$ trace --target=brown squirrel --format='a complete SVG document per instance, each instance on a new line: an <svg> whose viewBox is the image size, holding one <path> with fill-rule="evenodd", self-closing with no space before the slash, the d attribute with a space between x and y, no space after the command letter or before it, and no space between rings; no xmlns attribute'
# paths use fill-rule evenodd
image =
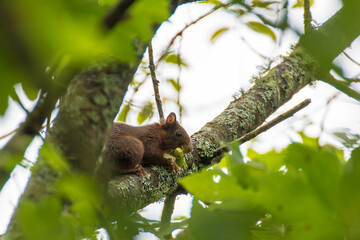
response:
<svg viewBox="0 0 360 240"><path fill-rule="evenodd" d="M159 123L155 123L148 125L135 127L119 122L115 122L112 129L108 140L107 149L107 156L115 171L123 173L137 173L140 177L147 173L146 172L141 164L165 165L170 167L171 171L177 174L179 172L179 168L171 158L164 158L164 153L169 151L178 147L183 147L186 152L191 152L193 149L190 138L182 126L176 120L176 116L173 112L168 115L167 120L163 120Z"/></svg>

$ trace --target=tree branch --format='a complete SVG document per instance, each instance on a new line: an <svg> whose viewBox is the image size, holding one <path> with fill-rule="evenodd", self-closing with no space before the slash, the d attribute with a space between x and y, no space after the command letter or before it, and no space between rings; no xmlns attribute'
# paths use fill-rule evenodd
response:
<svg viewBox="0 0 360 240"><path fill-rule="evenodd" d="M354 39L360 35L360 1L344 1L344 6L332 17L317 29L301 37L298 45L304 48L310 56L316 60L321 68L318 70L317 78L320 79L327 74L330 68L332 61L348 47Z"/></svg>
<svg viewBox="0 0 360 240"><path fill-rule="evenodd" d="M151 75L154 91L156 104L158 109L159 117L161 121L165 119L164 116L161 99L160 97L159 88L159 82L156 77L155 67L153 57L153 50L151 40L148 45L149 64L149 67Z"/></svg>
<svg viewBox="0 0 360 240"><path fill-rule="evenodd" d="M326 77L321 79L323 81L334 87L345 94L354 99L360 102L360 93L356 91L348 86L347 82L341 81L336 79L329 73Z"/></svg>
<svg viewBox="0 0 360 240"><path fill-rule="evenodd" d="M306 34L313 30L311 23L312 19L310 8L310 0L304 0L304 33Z"/></svg>
<svg viewBox="0 0 360 240"><path fill-rule="evenodd" d="M240 138L237 139L232 142L237 144L240 145L254 138L260 134L268 130L272 127L292 116L297 112L309 105L312 101L309 99L304 100L304 101L297 105L293 108L283 113L275 118L269 122L265 124L246 134ZM214 154L216 152L223 151L227 148L227 144L214 150Z"/></svg>
<svg viewBox="0 0 360 240"><path fill-rule="evenodd" d="M136 0L121 0L114 6L116 7L112 8L104 18L102 22L102 25L106 32L112 29L120 20L124 18L126 12L135 1Z"/></svg>
<svg viewBox="0 0 360 240"><path fill-rule="evenodd" d="M165 198L163 209L161 217L161 225L160 230L165 230L168 228L169 228L171 221L171 216L172 216L175 205L176 198L177 194L175 193L173 193ZM166 239L171 239L170 237Z"/></svg>

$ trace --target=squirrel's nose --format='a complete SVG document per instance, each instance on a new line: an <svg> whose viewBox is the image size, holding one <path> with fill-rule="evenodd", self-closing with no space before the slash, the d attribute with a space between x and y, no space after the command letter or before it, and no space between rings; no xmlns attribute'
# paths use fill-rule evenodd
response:
<svg viewBox="0 0 360 240"><path fill-rule="evenodd" d="M191 142L191 140L185 147L186 152L189 153L193 151L193 146Z"/></svg>

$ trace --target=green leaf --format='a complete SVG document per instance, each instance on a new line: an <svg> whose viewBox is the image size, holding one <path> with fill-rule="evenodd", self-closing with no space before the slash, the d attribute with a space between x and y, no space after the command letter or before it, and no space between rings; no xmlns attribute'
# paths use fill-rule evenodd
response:
<svg viewBox="0 0 360 240"><path fill-rule="evenodd" d="M294 8L303 8L304 6L304 0L297 0L297 2L291 7ZM312 6L314 2L313 0L310 0L310 6Z"/></svg>
<svg viewBox="0 0 360 240"><path fill-rule="evenodd" d="M344 173L342 177L341 182L339 194L339 200L340 217L344 219L344 223L348 226L349 232L349 239L359 239L360 235L360 204L359 206L360 198L360 190L359 186L360 178L360 147L359 147L352 151L351 157L346 164L344 168Z"/></svg>
<svg viewBox="0 0 360 240"><path fill-rule="evenodd" d="M154 31L153 31L155 23L160 23L168 19L169 15L169 2L165 0L137 0L130 8L130 12L131 20L127 21L125 25L127 29L131 30L131 32L135 33L141 40L146 41L150 39L153 35Z"/></svg>
<svg viewBox="0 0 360 240"><path fill-rule="evenodd" d="M211 43L213 43L217 40L218 40L219 37L228 31L229 31L229 28L228 27L225 27L221 28L215 31L211 37L210 40Z"/></svg>
<svg viewBox="0 0 360 240"><path fill-rule="evenodd" d="M252 6L255 7L263 8L268 9L269 9L269 6L276 3L281 3L278 1L265 1L257 0L253 0L252 2Z"/></svg>
<svg viewBox="0 0 360 240"><path fill-rule="evenodd" d="M173 64L178 65L180 64L181 66L188 67L188 64L180 57L176 54L170 54L165 58L165 62Z"/></svg>
<svg viewBox="0 0 360 240"><path fill-rule="evenodd" d="M340 181L343 165L343 161L337 157L336 152L326 148L321 148L321 149L297 143L289 145L285 154L286 156L285 161L290 172L293 168L296 173L300 168L302 174L307 177L304 180L313 188L315 193L319 195L320 200L324 201L324 205L335 206L337 201L336 196L334 193L334 189L338 189Z"/></svg>
<svg viewBox="0 0 360 240"><path fill-rule="evenodd" d="M167 82L171 83L171 84L176 91L179 92L181 88L181 86L177 83L178 82L173 79L167 79Z"/></svg>
<svg viewBox="0 0 360 240"><path fill-rule="evenodd" d="M298 132L299 135L301 136L303 144L314 148L318 148L319 146L319 139L317 138L313 138L309 137L302 132Z"/></svg>
<svg viewBox="0 0 360 240"><path fill-rule="evenodd" d="M194 239L207 239L217 235L210 230L210 234L202 231L203 224L208 225L214 224L215 218L220 222L226 222L226 226L221 225L222 231L234 232L236 227L227 222L224 218L235 219L240 224L248 217L257 220L258 224L251 223L244 228L243 233L252 228L252 236L262 239L343 239L346 232L351 232L356 240L358 236L354 229L359 229L360 191L354 189L360 181L360 171L354 159L360 160L360 150L353 152L348 171L347 177L342 177L346 163L340 155L338 150L331 146L320 147L316 144L317 140L307 137L307 144L299 143L293 143L279 153L274 151L262 154L251 151L247 154L254 159L245 163L240 162L227 156L220 163L193 175L180 180L180 184L198 199L208 206L194 202L193 209L189 223L189 231ZM342 222L343 216L338 213L339 199L342 199L342 212L348 222ZM286 166L285 171L279 171L280 166ZM355 199L351 198L353 192L358 194ZM344 227L348 225L352 227L350 231Z"/></svg>
<svg viewBox="0 0 360 240"><path fill-rule="evenodd" d="M0 73L2 76L3 81L0 81L0 116L4 114L8 107L9 100L9 96L12 95L16 95L15 90L13 86L14 82L12 82L13 78L12 80L11 77L8 78L7 74L9 74L7 69L3 71L2 67L6 67L3 65L1 67L1 55L0 58ZM1 51L1 47L0 49Z"/></svg>
<svg viewBox="0 0 360 240"><path fill-rule="evenodd" d="M259 22L251 21L250 21L246 23L247 26L254 31L259 33L262 34L269 36L273 41L276 41L276 36L272 29L265 25Z"/></svg>
<svg viewBox="0 0 360 240"><path fill-rule="evenodd" d="M225 201L227 200L235 204L236 206L241 207L247 206L248 208L254 207L254 202L251 202L250 199L255 199L255 195L252 191L246 190L237 184L237 179L224 173L221 169L217 168L211 169L203 170L190 176L183 178L178 182L195 197L203 201L213 203L217 201Z"/></svg>
<svg viewBox="0 0 360 240"><path fill-rule="evenodd" d="M69 172L70 170L70 166L66 159L59 148L53 145L48 142L45 142L41 148L39 155L39 158L44 160L50 167L56 171L64 173L65 172Z"/></svg>
<svg viewBox="0 0 360 240"><path fill-rule="evenodd" d="M57 193L66 199L71 203L70 207L72 211L77 217L77 221L80 225L85 226L94 226L99 223L99 219L97 215L97 209L101 202L102 198L101 199L102 194L100 188L96 182L91 178L87 176L81 175L73 175L71 176L64 177L58 181L57 186Z"/></svg>
<svg viewBox="0 0 360 240"><path fill-rule="evenodd" d="M127 117L130 110L130 106L131 105L128 104L124 105L117 119L117 121L127 122L126 121Z"/></svg>
<svg viewBox="0 0 360 240"><path fill-rule="evenodd" d="M142 109L138 115L137 120L138 123L141 124L146 120L147 120L147 119L152 117L154 112L153 110L153 106L152 102L149 101Z"/></svg>
<svg viewBox="0 0 360 240"><path fill-rule="evenodd" d="M189 225L188 229L189 239L251 239L251 226L253 226L261 214L261 212L253 211L231 211L219 209L218 210L217 205L210 205L209 207L205 207L201 204L197 198L194 198L192 206L191 217L189 221Z"/></svg>
<svg viewBox="0 0 360 240"><path fill-rule="evenodd" d="M285 165L284 158L284 154L280 152L276 152L275 150L272 150L266 153L262 154L258 153L254 150L252 149L248 149L247 154L248 157L254 161L258 161L266 164L267 167L273 170L278 171L279 169Z"/></svg>
<svg viewBox="0 0 360 240"><path fill-rule="evenodd" d="M25 235L25 239L35 240L42 239L53 239L57 240L66 239L75 239L74 233L71 229L71 225L63 220L61 214L61 210L62 206L58 198L46 198L37 203L29 200L24 200L21 205L18 213L19 217L20 228Z"/></svg>
<svg viewBox="0 0 360 240"><path fill-rule="evenodd" d="M37 99L39 95L39 91L41 90L37 89L26 81L24 81L21 85L22 88L28 98L33 101Z"/></svg>

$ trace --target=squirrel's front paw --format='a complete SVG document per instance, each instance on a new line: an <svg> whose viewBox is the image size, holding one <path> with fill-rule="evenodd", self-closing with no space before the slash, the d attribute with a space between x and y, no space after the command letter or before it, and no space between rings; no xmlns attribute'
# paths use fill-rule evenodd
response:
<svg viewBox="0 0 360 240"><path fill-rule="evenodd" d="M135 168L137 168L137 175L140 177L142 177L147 174L147 173L144 168L140 165L139 165Z"/></svg>
<svg viewBox="0 0 360 240"><path fill-rule="evenodd" d="M173 162L173 164L171 166L171 171L176 174L180 173L179 172L179 168L175 162Z"/></svg>

